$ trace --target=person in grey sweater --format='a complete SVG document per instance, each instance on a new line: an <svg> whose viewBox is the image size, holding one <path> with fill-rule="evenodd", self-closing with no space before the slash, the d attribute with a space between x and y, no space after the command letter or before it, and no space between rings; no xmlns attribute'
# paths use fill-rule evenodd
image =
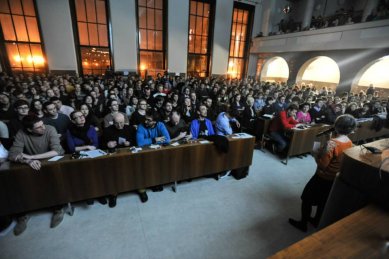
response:
<svg viewBox="0 0 389 259"><path fill-rule="evenodd" d="M14 143L10 149L8 158L10 161L27 164L33 169L37 171L41 170L41 164L40 160L50 158L59 155L61 155L65 152L60 144L60 140L57 132L55 128L49 125L45 125L42 120L35 115L27 115L22 119L23 128L18 131L15 137ZM29 217L27 214L16 215L17 220L17 224L14 229L14 234L19 235L25 231ZM57 226L62 222L64 215L63 205L54 208L54 213L51 222L51 229Z"/></svg>

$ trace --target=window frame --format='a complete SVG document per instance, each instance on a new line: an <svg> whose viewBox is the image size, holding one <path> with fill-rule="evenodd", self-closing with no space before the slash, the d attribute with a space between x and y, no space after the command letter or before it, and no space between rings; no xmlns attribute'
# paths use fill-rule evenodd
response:
<svg viewBox="0 0 389 259"><path fill-rule="evenodd" d="M206 56L208 60L207 65L206 76L203 78L209 77L211 76L212 70L212 63L213 49L214 31L215 17L216 1L214 0L189 0L188 21L188 31L187 60L187 75L189 75L189 57L192 56L197 57ZM193 1L202 3L206 3L210 5L208 21L207 51L208 52L204 54L196 53L190 53L190 47L189 38L190 34L189 32L190 28L191 6L191 2ZM199 16L196 13L195 17Z"/></svg>
<svg viewBox="0 0 389 259"><path fill-rule="evenodd" d="M110 7L109 0L105 0L106 18L107 34L108 46L104 47L95 45L81 45L79 36L78 23L76 5L76 0L69 0L70 10L71 12L74 41L77 63L77 67L80 75L85 76L82 65L82 61L81 48L108 48L109 53L110 65L112 71L114 71L114 61L113 57L114 53L112 41L112 22L110 12ZM102 74L98 74L101 76L104 75L106 69L98 69L102 71ZM97 19L97 7L96 9L96 19ZM99 24L96 20L96 24ZM96 0L95 1L95 7L96 5ZM89 34L88 37L89 39ZM95 75L97 74L92 74Z"/></svg>
<svg viewBox="0 0 389 259"><path fill-rule="evenodd" d="M27 30L26 32L29 39L28 29L26 21L26 17L35 17L39 34L40 42L25 41L21 41L17 40L17 36L14 22L12 20L13 31L15 34L16 40L5 40L3 30L0 24L0 60L3 71L12 75L16 74L25 73L30 73L34 74L43 73L48 73L48 65L47 61L46 50L44 42L40 20L39 12L36 4L36 0L32 0L34 8L35 16L28 15L24 14L24 12L22 0L20 0L21 6L23 13L22 15L16 14L23 17L24 21ZM42 57L44 58L44 64L40 70L36 71L34 64L32 67L34 71L25 70L21 63L21 70L14 70L10 63L7 51L6 44L28 44L30 53L32 53L31 49L31 45L40 45L42 53ZM1 14L8 14L12 16L10 1L13 0L4 0L8 5L10 12L6 13L1 12ZM17 47L20 54L19 47Z"/></svg>
<svg viewBox="0 0 389 259"><path fill-rule="evenodd" d="M233 8L231 16L231 25L229 41L229 48L228 57L227 70L228 72L229 68L230 59L239 59L243 60L242 72L241 70L240 72L240 78L244 78L247 76L249 55L251 39L253 27L253 23L255 11L255 6L248 4L247 4L240 2L234 2ZM248 15L247 26L245 44L243 53L243 57L239 57L233 56L230 55L231 51L232 29L233 29L234 19L234 13L235 9L240 9L246 11L248 11ZM229 76L228 74L227 72L227 76Z"/></svg>
<svg viewBox="0 0 389 259"><path fill-rule="evenodd" d="M139 23L139 0L135 0L136 26L136 37L137 45L136 43L137 49L137 72L141 77L142 75L141 62L140 57L141 52L162 53L163 59L163 71L167 71L168 61L168 54L167 49L168 39L168 15L167 17L168 11L168 1L166 0L162 0L162 19L163 23L162 30L162 38L163 36L162 43L163 45L161 50L141 49L140 45L139 36L140 32ZM143 72L145 73L145 78L147 75L147 69ZM147 12L147 6L146 8L146 14Z"/></svg>

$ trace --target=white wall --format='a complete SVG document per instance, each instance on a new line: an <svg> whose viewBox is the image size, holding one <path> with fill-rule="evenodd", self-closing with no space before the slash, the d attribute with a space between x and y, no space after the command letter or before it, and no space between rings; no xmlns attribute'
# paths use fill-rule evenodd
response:
<svg viewBox="0 0 389 259"><path fill-rule="evenodd" d="M168 42L168 49L167 53L168 57L168 72L183 73L187 73L187 62L188 40L188 29L189 7L189 0L168 0Z"/></svg>
<svg viewBox="0 0 389 259"><path fill-rule="evenodd" d="M215 22L214 29L213 53L212 58L212 74L227 74L230 39L231 26L233 7L233 1L225 1L219 0L216 4Z"/></svg>
<svg viewBox="0 0 389 259"><path fill-rule="evenodd" d="M110 0L110 14L112 25L113 57L114 61L114 65L115 71L125 71L136 72L138 63L137 58L137 39L136 12L136 7L135 0Z"/></svg>
<svg viewBox="0 0 389 259"><path fill-rule="evenodd" d="M69 70L76 71L78 70L77 65L73 32L72 27L71 16L69 2L62 0L37 0L36 2L40 20L45 48L49 70Z"/></svg>

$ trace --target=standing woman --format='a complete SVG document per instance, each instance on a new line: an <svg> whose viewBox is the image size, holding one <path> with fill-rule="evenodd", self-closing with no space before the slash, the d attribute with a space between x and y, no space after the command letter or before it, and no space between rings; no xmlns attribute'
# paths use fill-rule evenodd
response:
<svg viewBox="0 0 389 259"><path fill-rule="evenodd" d="M306 232L307 230L307 223L310 222L315 227L317 227L319 223L328 197L337 173L339 172L344 151L353 145L348 136L356 127L356 121L353 116L346 114L338 117L335 122L334 126L336 135L328 141L315 157L317 168L315 174L309 181L305 187L301 196L302 201L301 212L301 220L299 221L289 218L289 223L301 231ZM317 206L316 215L312 218L311 216L312 206Z"/></svg>
<svg viewBox="0 0 389 259"><path fill-rule="evenodd" d="M94 127L86 123L85 117L81 111L73 111L70 115L71 122L72 122L66 134L66 138L68 146L68 148L71 153L80 151L85 150L95 150L98 146L98 136L96 131Z"/></svg>

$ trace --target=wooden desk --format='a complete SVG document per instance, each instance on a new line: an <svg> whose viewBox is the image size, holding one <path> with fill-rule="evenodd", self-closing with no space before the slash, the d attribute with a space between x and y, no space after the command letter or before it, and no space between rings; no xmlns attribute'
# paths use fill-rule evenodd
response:
<svg viewBox="0 0 389 259"><path fill-rule="evenodd" d="M296 156L311 152L315 141L317 140L317 137L316 137L318 133L322 132L331 127L330 125L320 124L316 124L318 125L313 125L309 128L305 129L292 129L291 131L291 135L289 147L287 154L286 160L282 162L286 164L287 164L289 157Z"/></svg>
<svg viewBox="0 0 389 259"><path fill-rule="evenodd" d="M229 153L221 153L216 149L213 143L204 144L196 143L181 145L176 147L170 146L155 150L146 149L136 153L131 153L128 148L119 151L115 154L92 159L83 159L71 160L69 155L57 162L44 162L40 171L36 172L27 166L8 162L0 165L0 216L39 209L56 205L98 197L110 194L120 193L148 187L207 175L227 170L250 166L252 161L255 138L246 139L229 139Z"/></svg>
<svg viewBox="0 0 389 259"><path fill-rule="evenodd" d="M373 206L368 206L339 221L332 225L296 243L270 257L271 259L292 258L348 258L389 258L389 212Z"/></svg>
<svg viewBox="0 0 389 259"><path fill-rule="evenodd" d="M364 141L368 139L379 138L389 134L389 128L384 127L378 131L375 131L377 130L371 128L373 123L373 119L361 122L358 123L358 127L355 132L354 134L350 135L350 139L355 143L357 143L360 141Z"/></svg>
<svg viewBox="0 0 389 259"><path fill-rule="evenodd" d="M373 203L389 210L389 161L385 163L380 177L379 169L382 159L381 154L373 154L360 146L356 146L348 149L344 153L343 160L340 174L336 178L325 207L320 224L320 228L325 227L347 216L365 206L369 203ZM389 139L383 139L366 144L366 146L373 146L382 150L389 148Z"/></svg>

